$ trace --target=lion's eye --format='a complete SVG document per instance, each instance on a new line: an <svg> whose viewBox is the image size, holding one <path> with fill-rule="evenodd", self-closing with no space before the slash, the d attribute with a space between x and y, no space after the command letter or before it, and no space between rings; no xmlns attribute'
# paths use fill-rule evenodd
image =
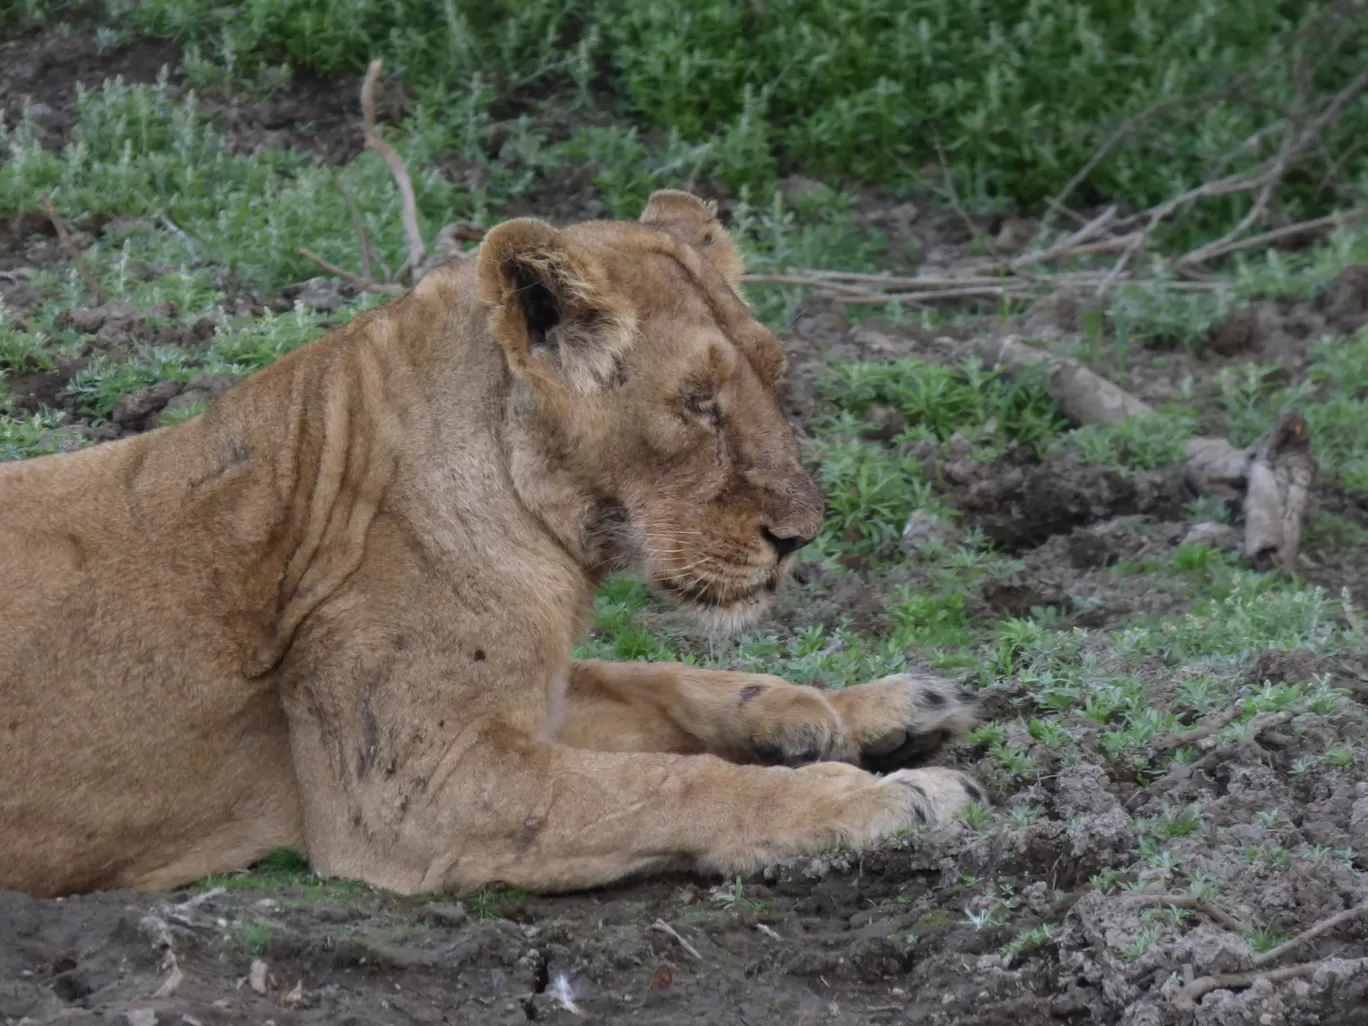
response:
<svg viewBox="0 0 1368 1026"><path fill-rule="evenodd" d="M715 424L720 420L721 410L715 396L705 392L693 391L685 394L682 398L682 402L686 411L696 416L708 419Z"/></svg>

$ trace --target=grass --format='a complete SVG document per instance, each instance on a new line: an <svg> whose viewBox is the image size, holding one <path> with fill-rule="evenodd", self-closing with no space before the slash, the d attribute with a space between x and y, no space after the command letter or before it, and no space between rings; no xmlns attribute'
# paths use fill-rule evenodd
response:
<svg viewBox="0 0 1368 1026"><path fill-rule="evenodd" d="M216 0L109 0L104 10L117 39L148 33L193 46L197 81L204 86L243 79L266 91L300 71L318 75L357 74L377 55L432 103L487 91L514 110L549 94L570 109L604 112L707 151L708 169L732 189L766 190L783 166L800 166L837 181L870 181L897 188L921 185L944 152L962 194L985 203L1038 205L1091 156L1125 118L1158 106L1131 144L1118 147L1086 180L1084 197L1116 198L1143 207L1210 173L1218 158L1258 130L1263 106L1289 102L1297 92L1296 48L1281 56L1273 42L1304 23L1321 5L1307 0L1253 9L1232 0L1113 2L979 0L954 5L946 0L784 0L761 5L712 0L507 0L485 5L468 0L251 0L233 5ZM1365 56L1362 36L1348 32L1319 39L1324 55L1316 85L1326 90ZM1346 180L1361 172L1363 156L1347 144L1364 129L1364 112L1352 109L1331 131L1331 147L1347 151ZM65 6L48 0L7 0L16 20L36 25L59 20ZM1182 101L1190 94L1233 89L1230 99L1195 118ZM1299 200L1323 202L1328 191L1309 182L1293 193Z"/></svg>

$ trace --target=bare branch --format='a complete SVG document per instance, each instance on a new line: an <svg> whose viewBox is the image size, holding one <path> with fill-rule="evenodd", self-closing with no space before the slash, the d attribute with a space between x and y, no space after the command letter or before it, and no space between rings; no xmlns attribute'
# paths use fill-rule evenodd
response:
<svg viewBox="0 0 1368 1026"><path fill-rule="evenodd" d="M1274 963L1291 951L1302 946L1345 923L1368 914L1368 902L1342 911L1323 920L1282 944L1266 952L1255 956L1253 962L1254 968L1260 968Z"/></svg>
<svg viewBox="0 0 1368 1026"><path fill-rule="evenodd" d="M1331 960L1318 960L1313 962L1262 972L1254 972L1239 974L1221 974L1199 978L1186 985L1173 995L1172 1004L1177 1011L1187 1014L1194 1014L1199 1000L1211 991L1219 989L1240 989L1248 987L1263 978L1272 983L1312 976L1327 966ZM1344 962L1345 968L1352 970L1368 968L1368 957Z"/></svg>
<svg viewBox="0 0 1368 1026"><path fill-rule="evenodd" d="M1189 264L1200 264L1212 258L1212 252L1220 250L1242 235L1257 222L1267 208L1270 199L1289 168L1301 158L1324 130L1337 119L1347 105L1360 95L1368 86L1368 68L1358 74L1346 87L1336 94L1318 115L1300 133L1290 134L1281 151L1268 167L1250 187L1258 189L1256 197L1245 217L1226 235L1185 255L1176 264L1180 267Z"/></svg>
<svg viewBox="0 0 1368 1026"><path fill-rule="evenodd" d="M102 306L110 302L110 296L90 269L80 249L75 244L65 221L56 209L46 193L39 193L39 201L57 233L60 247L74 263L96 300L97 304Z"/></svg>
<svg viewBox="0 0 1368 1026"><path fill-rule="evenodd" d="M426 251L418 222L415 196L411 180L401 157L380 135L376 123L374 91L383 62L377 58L370 64L361 92L366 147L380 155L389 169L400 192L402 217L409 253L407 266L416 279Z"/></svg>
<svg viewBox="0 0 1368 1026"><path fill-rule="evenodd" d="M1133 894L1123 896L1128 900L1141 905L1153 907L1173 907L1193 910L1236 933L1245 933L1248 929L1247 925L1205 898L1186 894Z"/></svg>
<svg viewBox="0 0 1368 1026"><path fill-rule="evenodd" d="M657 919L649 929L662 933L674 939L686 953L697 960L702 961L703 957L692 944L691 944L671 926L662 919Z"/></svg>
<svg viewBox="0 0 1368 1026"><path fill-rule="evenodd" d="M402 287L396 284L379 283L361 277L322 258L305 248L300 248L296 252L330 273L349 281L359 289L371 292L395 295L400 294L404 291Z"/></svg>
<svg viewBox="0 0 1368 1026"><path fill-rule="evenodd" d="M362 215L354 200L344 187L334 167L329 166L329 172L334 185L341 196L351 218L358 242L360 266L360 276L369 282L375 281L372 269L372 251Z"/></svg>
<svg viewBox="0 0 1368 1026"><path fill-rule="evenodd" d="M1221 245L1214 243L1202 248L1206 251L1200 262L1208 262L1237 251L1265 246L1290 238L1313 234L1340 227L1363 216L1368 210L1360 209L1351 209L1317 218L1288 225L1240 240ZM1189 265L1198 263L1198 251L1193 251L1178 260L1179 265Z"/></svg>
<svg viewBox="0 0 1368 1026"><path fill-rule="evenodd" d="M1268 432L1252 445L1240 450L1223 438L1201 437L1189 440L1185 455L1187 478L1198 493L1226 496L1242 492L1245 517L1244 556L1255 567L1271 562L1289 573L1295 569L1302 524L1317 466L1304 419L1293 410L1283 414ZM1014 369L1041 364L1049 369L1048 389L1063 413L1077 424L1107 424L1154 412L1149 405L1072 359L1055 357L1012 336L980 343L980 358L990 367L1004 366ZM1267 730L1282 713L1265 713L1250 722L1250 731ZM1211 722L1223 727L1219 716Z"/></svg>
<svg viewBox="0 0 1368 1026"><path fill-rule="evenodd" d="M1150 747L1158 754L1186 747L1206 738L1220 731L1240 716L1244 710L1243 702L1238 701L1229 708L1212 716L1195 727L1185 731L1160 737L1151 743Z"/></svg>

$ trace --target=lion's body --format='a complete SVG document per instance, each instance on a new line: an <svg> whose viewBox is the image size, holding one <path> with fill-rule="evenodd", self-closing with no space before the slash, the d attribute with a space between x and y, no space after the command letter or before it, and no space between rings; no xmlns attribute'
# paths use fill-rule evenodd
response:
<svg viewBox="0 0 1368 1026"><path fill-rule="evenodd" d="M633 365L566 350L559 365L569 386L552 385L543 358L505 338L490 271L484 258L433 272L410 294L279 360L185 424L90 450L0 466L0 887L47 895L114 886L164 888L244 865L277 846L304 848L319 870L405 891L468 888L499 879L541 889L589 885L673 862L727 869L837 840L869 840L908 821L911 805L882 779L827 762L801 770L735 765L768 746L785 758L795 735L824 757L859 757L855 722L871 737L928 723L928 709L912 709L925 684L871 685L831 699L763 677L572 663L569 650L586 628L614 529L597 511L619 501L583 484L588 472L557 455L570 444L548 426L614 367L620 383ZM632 299L634 323L689 315L666 282L630 244L664 233L626 227L620 261L588 226L579 245L598 254L588 268ZM950 778L926 777L919 786L935 812L964 802ZM754 827L754 804L788 796L792 826ZM967 722L967 704L954 698L932 726L954 731ZM553 295L554 333L583 295ZM590 320L611 329L615 309L602 308ZM642 486L668 492L668 475Z"/></svg>

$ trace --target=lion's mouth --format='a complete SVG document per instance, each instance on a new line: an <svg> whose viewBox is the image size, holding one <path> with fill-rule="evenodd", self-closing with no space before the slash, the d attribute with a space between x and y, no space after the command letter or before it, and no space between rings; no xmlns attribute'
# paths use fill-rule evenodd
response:
<svg viewBox="0 0 1368 1026"><path fill-rule="evenodd" d="M735 582L712 580L682 580L658 576L652 582L666 597L681 606L705 614L737 614L760 609L779 588L780 575L772 572L757 581Z"/></svg>

